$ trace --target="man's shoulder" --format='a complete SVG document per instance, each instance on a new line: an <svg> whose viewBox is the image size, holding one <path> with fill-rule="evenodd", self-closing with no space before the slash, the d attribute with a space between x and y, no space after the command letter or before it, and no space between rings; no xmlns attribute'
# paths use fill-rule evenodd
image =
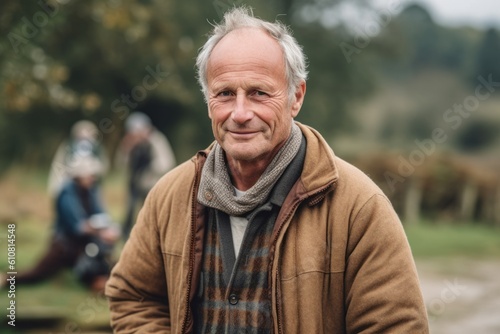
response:
<svg viewBox="0 0 500 334"><path fill-rule="evenodd" d="M148 193L144 206L144 212L152 219L157 222L162 230L168 228L168 226L176 226L182 230L189 225L179 223L174 225L167 223L170 221L181 222L185 222L188 216L194 200L195 185L197 176L196 169L198 164L193 158L181 164L170 171L163 176Z"/></svg>
<svg viewBox="0 0 500 334"><path fill-rule="evenodd" d="M194 159L190 159L179 165L168 172L161 177L152 190L162 192L172 188L173 187L183 187L191 183L194 179L196 173Z"/></svg>
<svg viewBox="0 0 500 334"><path fill-rule="evenodd" d="M308 152L309 160L305 167L307 168L308 184L316 185L319 182L326 182L323 180L333 180L336 184L336 193L351 194L359 199L366 196L370 197L376 194L384 195L381 189L363 172L358 168L336 155L332 148L316 129L297 123L301 128L303 133L308 141Z"/></svg>

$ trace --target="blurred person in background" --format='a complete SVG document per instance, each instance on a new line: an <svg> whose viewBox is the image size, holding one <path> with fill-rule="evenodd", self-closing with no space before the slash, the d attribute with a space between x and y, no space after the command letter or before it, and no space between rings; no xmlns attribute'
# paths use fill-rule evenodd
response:
<svg viewBox="0 0 500 334"><path fill-rule="evenodd" d="M46 253L32 269L19 273L16 277L16 284L33 284L44 280L54 275L62 269L67 268L73 269L78 279L94 291L102 291L109 274L111 266L109 262L112 248L115 242L119 239L120 231L103 209L99 191L98 179L103 170L102 164L97 158L90 155L76 157L66 171L69 178L60 191L56 200L56 219L53 237Z"/></svg>
<svg viewBox="0 0 500 334"><path fill-rule="evenodd" d="M120 144L117 157L117 166L127 166L128 170L128 194L126 215L123 224L123 237L127 240L136 217L136 213L142 205L148 193L157 181L176 164L174 154L170 144L166 136L156 129L153 125L150 118L146 114L139 112L135 112L130 114L125 123L125 127L126 133Z"/></svg>
<svg viewBox="0 0 500 334"><path fill-rule="evenodd" d="M48 192L53 198L57 198L59 192L70 177L68 171L73 161L83 157L91 156L97 158L101 163L103 176L107 172L109 165L109 159L104 149L99 142L99 133L97 128L92 122L85 120L80 120L74 124L70 132L70 137L60 144L52 161L48 181Z"/></svg>
<svg viewBox="0 0 500 334"><path fill-rule="evenodd" d="M163 177L151 191L107 284L106 293L110 303L111 321L114 333L428 333L427 316L411 251L401 223L386 196L364 173L336 156L325 140L316 130L294 121L304 102L307 75L305 54L284 24L261 21L245 8L235 8L226 13L221 24L216 25L197 57L198 78L206 99L215 141L211 146Z"/></svg>

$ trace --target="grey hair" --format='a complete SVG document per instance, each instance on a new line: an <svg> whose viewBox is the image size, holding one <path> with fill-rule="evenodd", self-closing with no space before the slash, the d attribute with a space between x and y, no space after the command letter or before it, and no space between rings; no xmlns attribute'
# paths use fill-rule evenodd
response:
<svg viewBox="0 0 500 334"><path fill-rule="evenodd" d="M301 82L307 80L307 69L306 58L301 47L293 36L289 28L279 21L272 23L254 17L251 9L247 7L238 7L232 9L225 13L223 20L220 24L215 24L213 29L209 35L207 41L200 50L196 60L198 80L206 102L208 98L207 66L211 53L220 40L232 31L242 28L257 28L262 30L267 33L277 41L282 49L284 56L286 78L288 82L288 92L289 100L292 101L297 87L299 86Z"/></svg>

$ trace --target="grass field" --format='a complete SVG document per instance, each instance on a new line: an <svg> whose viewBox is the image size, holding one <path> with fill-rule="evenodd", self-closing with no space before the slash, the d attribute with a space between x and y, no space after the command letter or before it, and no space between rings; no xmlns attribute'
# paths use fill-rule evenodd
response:
<svg viewBox="0 0 500 334"><path fill-rule="evenodd" d="M16 333L110 333L108 322L109 316L105 299L99 294L93 295L77 282L69 270L59 274L52 280L33 286L23 286L16 288L16 304L17 308ZM463 277L463 264L472 261L476 264L481 260L491 261L500 258L500 231L477 224L462 225L438 224L431 222L422 222L421 224L405 227L423 284L431 302L435 292L432 287L441 287L435 279ZM17 257L16 269L20 271L33 265L43 253L51 236L53 216L51 200L45 193L45 173L17 169L11 171L0 179L0 249L6 249L7 223L16 223ZM125 191L123 174L114 174L103 183L103 195L105 203L114 219L121 220L125 201ZM7 265L6 251L0 254L0 271L6 271ZM7 307L7 291L3 290L0 305L0 309ZM441 322L454 321L442 315L433 326L444 326ZM0 332L6 334L14 331L3 323L0 327ZM491 275L491 271L485 270L485 276Z"/></svg>
<svg viewBox="0 0 500 334"><path fill-rule="evenodd" d="M405 228L415 258L453 257L496 258L500 258L500 230L479 224L433 224L427 221L420 224L409 226Z"/></svg>

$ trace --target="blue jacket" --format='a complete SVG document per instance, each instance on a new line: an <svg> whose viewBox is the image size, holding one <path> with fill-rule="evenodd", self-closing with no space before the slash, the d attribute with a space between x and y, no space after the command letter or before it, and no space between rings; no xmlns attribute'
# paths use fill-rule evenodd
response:
<svg viewBox="0 0 500 334"><path fill-rule="evenodd" d="M77 184L72 179L63 187L56 201L56 220L55 233L60 236L67 237L83 236L82 227L83 223L93 214L103 213L104 211L101 205L98 186L96 183L89 191L90 213L87 213L83 207L81 200L78 194Z"/></svg>

